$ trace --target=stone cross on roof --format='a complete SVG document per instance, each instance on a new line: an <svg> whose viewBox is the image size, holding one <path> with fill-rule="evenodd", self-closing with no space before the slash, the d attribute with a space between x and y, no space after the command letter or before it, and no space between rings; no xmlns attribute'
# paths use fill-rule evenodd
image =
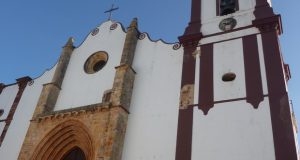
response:
<svg viewBox="0 0 300 160"><path fill-rule="evenodd" d="M109 13L109 17L108 20L111 20L112 14L112 12L119 9L119 7L114 7L114 4L112 4L111 8L103 13Z"/></svg>

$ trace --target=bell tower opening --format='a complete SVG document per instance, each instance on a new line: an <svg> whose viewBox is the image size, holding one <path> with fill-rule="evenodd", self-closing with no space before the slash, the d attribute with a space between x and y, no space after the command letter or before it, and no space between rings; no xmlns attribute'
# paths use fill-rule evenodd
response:
<svg viewBox="0 0 300 160"><path fill-rule="evenodd" d="M86 160L86 158L84 152L78 147L76 147L72 149L60 160Z"/></svg>
<svg viewBox="0 0 300 160"><path fill-rule="evenodd" d="M219 4L218 7L220 12L219 12L220 14L218 15L222 16L230 14L236 12L238 9L238 3L237 1L239 0L216 0L220 3L216 3Z"/></svg>

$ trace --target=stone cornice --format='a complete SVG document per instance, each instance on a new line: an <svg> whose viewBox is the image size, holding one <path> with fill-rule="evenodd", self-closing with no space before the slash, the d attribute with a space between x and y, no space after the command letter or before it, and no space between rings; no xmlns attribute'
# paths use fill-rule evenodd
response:
<svg viewBox="0 0 300 160"><path fill-rule="evenodd" d="M184 47L195 46L197 46L199 42L203 36L202 33L195 33L197 34L193 34L185 35L181 36L178 38L181 44L183 44Z"/></svg>
<svg viewBox="0 0 300 160"><path fill-rule="evenodd" d="M31 120L32 121L36 121L40 122L48 119L49 120L61 118L71 117L75 117L81 115L89 113L101 112L106 111L111 107L110 103L99 103L95 104L84 106L73 108L63 110L55 111L48 112L37 115L38 116Z"/></svg>
<svg viewBox="0 0 300 160"><path fill-rule="evenodd" d="M279 35L283 33L281 18L281 16L279 15L274 15L274 16L261 19L257 19L253 21L253 25L257 27L260 31L264 33L264 32L268 32L276 30Z"/></svg>

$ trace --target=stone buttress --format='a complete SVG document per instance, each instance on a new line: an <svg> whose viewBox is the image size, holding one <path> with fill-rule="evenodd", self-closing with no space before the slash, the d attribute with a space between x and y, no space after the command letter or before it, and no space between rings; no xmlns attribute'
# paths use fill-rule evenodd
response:
<svg viewBox="0 0 300 160"><path fill-rule="evenodd" d="M65 74L67 71L69 62L72 57L72 53L75 48L71 38L63 48L61 56L58 63L53 77L51 83L44 84L39 100L34 113L18 159L21 160L61 159L73 149L77 147L82 150L87 160L121 160L124 140L128 117L133 86L135 76L135 72L132 66L139 33L137 29L137 19L134 19L131 23L126 34L126 38L124 43L121 61L119 66L115 67L115 76L112 88L104 93L103 98L101 103L87 105L61 110L54 110L55 105L61 89L65 89L62 86Z"/></svg>

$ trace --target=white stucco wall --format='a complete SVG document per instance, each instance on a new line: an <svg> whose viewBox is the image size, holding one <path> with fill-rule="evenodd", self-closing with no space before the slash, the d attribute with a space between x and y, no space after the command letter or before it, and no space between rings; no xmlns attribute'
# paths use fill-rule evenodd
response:
<svg viewBox="0 0 300 160"><path fill-rule="evenodd" d="M0 95L0 109L3 109L4 111L3 115L1 117L0 115L0 120L5 120L7 117L11 108L18 91L18 85L16 84L13 85L5 87ZM4 121L2 122L0 122L0 135L1 135L6 124L6 122ZM1 146L0 148L1 150Z"/></svg>
<svg viewBox="0 0 300 160"><path fill-rule="evenodd" d="M254 27L246 29L233 32L223 34L209 37L206 37L200 40L199 45L201 45L211 43L216 43L221 41L225 41L229 39L233 39L240 38L244 36L255 34L256 34L260 33L258 29Z"/></svg>
<svg viewBox="0 0 300 160"><path fill-rule="evenodd" d="M13 120L10 125L5 138L1 147L0 148L0 157L4 157L5 160L17 160L20 151L27 132L30 122L31 119L39 98L44 83L49 83L53 75L55 68L54 66L50 71L45 72L42 76L34 80L34 84L30 86L28 84L24 91L16 111L14 115Z"/></svg>
<svg viewBox="0 0 300 160"><path fill-rule="evenodd" d="M239 1L239 10L232 14L227 15L223 16L217 16L216 13L216 1L214 0L202 0L202 4L201 9L202 7L201 14L202 26L201 31L204 36L216 33L222 32L219 28L219 24L223 19L230 18L234 18L237 20L237 24L235 28L238 28L247 26L252 25L252 20L256 19L253 13L255 5L255 0L245 0Z"/></svg>
<svg viewBox="0 0 300 160"><path fill-rule="evenodd" d="M211 19L203 20L202 22L202 26L201 30L203 35L208 35L216 33L223 32L219 27L219 23L224 19L229 18L235 18L237 22L237 24L235 28L239 28L252 25L252 20L256 19L253 13L254 10L252 9L248 9L250 10L247 10L236 12L235 13L223 16L219 16Z"/></svg>
<svg viewBox="0 0 300 160"><path fill-rule="evenodd" d="M203 112L197 108L194 109L193 136L193 141L192 160L204 159L211 160L218 160L222 159L227 160L275 160L274 148L270 114L268 98L265 98L264 102L261 103L258 109L255 109L245 101L239 101L227 103L217 104L210 110L207 116L203 115Z"/></svg>
<svg viewBox="0 0 300 160"><path fill-rule="evenodd" d="M214 44L214 52L213 57L214 61L213 65L214 73L214 95L215 101L226 100L231 99L242 98L246 97L245 76L244 61L243 50L243 46L242 39L234 39L236 40L227 41L219 43ZM235 80L230 82L226 82L222 81L222 76L225 74L230 72L236 74Z"/></svg>
<svg viewBox="0 0 300 160"><path fill-rule="evenodd" d="M133 67L136 72L130 111L122 160L148 160L152 159L163 160L174 160L175 156L178 116L183 53L183 49L173 50L173 44L165 44L161 41L151 42L148 37L138 41ZM243 100L239 101L217 104L209 112L206 116L198 108L194 109L193 137L192 160L200 159L215 160L224 159L241 160L275 160L269 103L267 96L257 110ZM99 27L99 33L95 36L89 35L82 45L76 48L72 55L55 109L59 110L82 106L101 102L103 92L112 88L115 72L115 67L119 65L126 33L122 32L120 24L116 30L110 30L111 22L105 22ZM258 29L250 28L245 30L202 39L200 45L214 42L214 93L215 101L246 97L243 51L241 36L258 33ZM22 145L41 91L44 84L51 81L55 67L35 80L33 85L26 87L14 117L0 151L0 157L5 154L5 160L16 160ZM83 67L87 57L98 51L107 51L109 59L105 67L95 74L85 74ZM10 107L18 90L17 85L6 87L0 97L0 107L5 106ZM264 94L267 94L267 88L261 36L257 35ZM222 82L222 75L227 72L234 72L237 76L236 81L226 83ZM196 67L195 97L198 97L199 82L200 58L198 55ZM0 122L0 132L4 124ZM195 98L195 105L199 99Z"/></svg>
<svg viewBox="0 0 300 160"><path fill-rule="evenodd" d="M202 159L217 160L222 159L239 160L243 159L244 160L275 160L275 156L269 101L267 97L260 104L258 109L254 109L252 105L248 104L245 100L216 104L214 106L209 112L208 115L204 115L202 111L195 107L194 112L192 160ZM244 65L242 39L237 39L220 42L214 44L214 97L214 101L225 100L239 98L245 98L246 96ZM259 58L261 71L263 90L264 94L268 94L264 59L261 36L257 35L259 54ZM197 58L196 70L195 97L198 97L199 91L199 78L200 62L201 56ZM222 74L230 71L236 73L237 77L233 82L222 82ZM198 99L195 99L195 104L198 104Z"/></svg>
<svg viewBox="0 0 300 160"><path fill-rule="evenodd" d="M124 160L154 159L173 160L175 157L175 153L178 113L177 107L179 103L178 99L180 90L176 86L180 86L180 81L174 81L175 79L169 77L173 74L180 78L181 72L181 67L169 72L160 71L162 74L155 73L155 68L166 69L173 66L165 64L170 58L165 59L164 65L156 62L162 60L161 55L168 55L166 51L144 40L139 42L134 64L134 68L137 72L133 97L126 135L123 157ZM250 160L254 159L259 160L275 160L273 137L269 104L267 96L260 105L258 109L254 109L252 105L248 104L245 100L216 104L209 112L206 116L196 107L194 111L193 139L192 160L202 159L217 160L221 159L240 160ZM215 101L241 98L246 98L245 75L242 38L237 37L259 33L256 28L250 28L245 31L229 33L230 34L207 38L199 42L206 43L216 41L213 48L214 52L214 93ZM263 82L263 93L267 94L267 86L265 68L261 38L260 34L258 37L259 60L261 69L261 74ZM198 55L196 60L195 97L198 97L199 91L199 81L200 59ZM234 72L237 76L236 81L226 83L222 81L223 74L229 72ZM166 83L171 88L163 90L162 83ZM173 102L166 100L165 97L173 98ZM195 98L194 104L198 104L198 98ZM163 52L155 52L159 50Z"/></svg>
<svg viewBox="0 0 300 160"><path fill-rule="evenodd" d="M262 41L261 34L259 34L258 36L257 34L257 39L259 54L260 65L261 75L262 81L263 93L264 95L268 94L267 80L266 73L265 63L263 50Z"/></svg>
<svg viewBox="0 0 300 160"><path fill-rule="evenodd" d="M216 8L217 8L216 5L217 5L216 0L201 0L201 20L204 21L205 21L216 18L217 15L215 14L217 13Z"/></svg>
<svg viewBox="0 0 300 160"><path fill-rule="evenodd" d="M19 89L18 85L16 84L13 85L5 87L0 95L0 109L3 109L4 111L3 115L0 118L0 120L2 120L6 119L11 108L15 98Z"/></svg>
<svg viewBox="0 0 300 160"><path fill-rule="evenodd" d="M109 21L102 24L99 28L99 33L95 36L89 35L82 45L81 45L73 51L68 68L67 69L60 93L56 105L55 110L59 110L82 106L99 103L102 101L102 96L104 91L111 89L113 84L115 73L115 67L119 65L120 63L123 47L125 39L126 33L124 33L120 25L114 30L110 30L111 23L113 22ZM93 74L89 74L85 73L84 69L84 65L89 56L98 51L103 51L107 52L109 57L106 65L100 71Z"/></svg>
<svg viewBox="0 0 300 160"><path fill-rule="evenodd" d="M174 160L175 158L177 128L179 101L181 77L183 51L180 49L176 51L172 49L172 45L163 44L161 41L155 42L151 42L146 38L138 42L133 67L137 73L135 79L127 130L126 134L122 160L148 160L152 159L165 160Z"/></svg>
<svg viewBox="0 0 300 160"><path fill-rule="evenodd" d="M239 11L242 11L251 9L255 8L256 2L256 0L239 0Z"/></svg>
<svg viewBox="0 0 300 160"><path fill-rule="evenodd" d="M2 133L6 123L4 122L0 122L0 135Z"/></svg>

